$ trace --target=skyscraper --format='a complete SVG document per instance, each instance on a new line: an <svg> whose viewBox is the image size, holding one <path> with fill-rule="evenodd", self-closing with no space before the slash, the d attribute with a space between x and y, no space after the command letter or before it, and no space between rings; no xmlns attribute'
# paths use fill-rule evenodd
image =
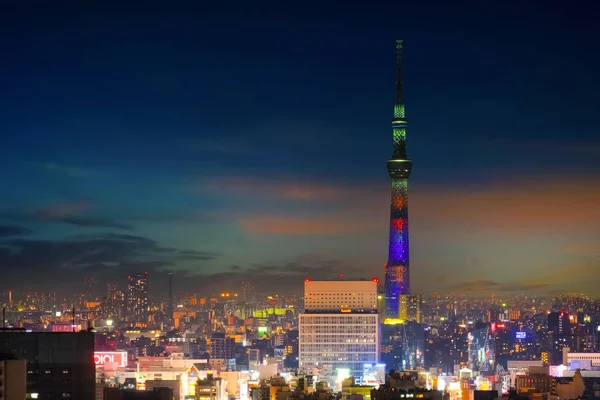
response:
<svg viewBox="0 0 600 400"><path fill-rule="evenodd" d="M315 368L319 370L319 379L328 381L332 388L337 381L337 377L346 372L361 382L365 364L377 363L379 354L379 317L377 313L377 283L373 281L307 281L304 290L305 312L299 315L299 369L310 374Z"/></svg>
<svg viewBox="0 0 600 400"><path fill-rule="evenodd" d="M412 161L407 159L406 142L406 127L405 108L403 96L402 71L402 41L398 40L396 44L397 54L396 97L392 124L393 138L393 148L392 159L387 162L387 167L391 180L391 203L389 249L388 261L386 265L385 278L386 304L386 318L399 318L399 295L410 293L409 270L409 241L408 218L408 180L412 167Z"/></svg>
<svg viewBox="0 0 600 400"><path fill-rule="evenodd" d="M94 283L94 278L91 276L86 276L84 280L84 302L88 302L92 300L92 295ZM86 306L84 303L84 307Z"/></svg>
<svg viewBox="0 0 600 400"><path fill-rule="evenodd" d="M147 323L148 321L149 308L148 299L148 284L147 271L146 273L128 276L128 297L127 301L128 307L128 321L136 323Z"/></svg>
<svg viewBox="0 0 600 400"><path fill-rule="evenodd" d="M172 322L173 320L173 314L174 310L173 305L173 295L172 286L173 282L172 281L173 277L173 273L169 271L169 288L168 313L168 321Z"/></svg>

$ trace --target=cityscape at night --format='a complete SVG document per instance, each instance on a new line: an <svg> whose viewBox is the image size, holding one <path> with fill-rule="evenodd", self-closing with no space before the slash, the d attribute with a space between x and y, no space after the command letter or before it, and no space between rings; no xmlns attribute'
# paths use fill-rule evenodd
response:
<svg viewBox="0 0 600 400"><path fill-rule="evenodd" d="M297 5L282 3L214 5L148 2L50 4L42 2L0 4L0 35L3 51L0 139L2 188L0 204L0 400L409 400L600 400L600 136L597 131L600 55L596 50L600 9L594 2L568 5L483 2L465 6L400 2Z"/></svg>

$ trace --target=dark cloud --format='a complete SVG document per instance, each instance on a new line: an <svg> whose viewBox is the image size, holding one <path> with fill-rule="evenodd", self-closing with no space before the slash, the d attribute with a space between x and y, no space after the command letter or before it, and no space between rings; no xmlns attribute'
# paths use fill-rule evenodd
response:
<svg viewBox="0 0 600 400"><path fill-rule="evenodd" d="M84 227L93 227L114 228L126 230L132 230L135 228L133 226L106 218L93 218L71 217L67 217L59 219L52 221L72 225Z"/></svg>
<svg viewBox="0 0 600 400"><path fill-rule="evenodd" d="M82 216L81 214L93 209L96 206L91 202L86 200L54 204L40 208L32 212L5 214L0 216L4 219L19 221L35 222L42 223L53 223L66 224L81 227L113 228L127 230L133 230L134 226L116 221L110 218L100 217Z"/></svg>
<svg viewBox="0 0 600 400"><path fill-rule="evenodd" d="M211 274L197 274L186 272L185 280L188 286L200 291L204 289L216 290L239 291L243 281L252 281L259 291L284 294L289 293L300 294L305 278L316 280L330 280L339 278L340 273L344 272L344 279L354 280L372 278L364 275L364 269L350 267L343 261L323 257L313 254L305 254L280 263L251 264L246 267L235 265L229 267L223 272Z"/></svg>
<svg viewBox="0 0 600 400"><path fill-rule="evenodd" d="M215 253L202 251L186 250L181 250L176 252L179 259L184 260L194 260L205 261L214 259L216 255Z"/></svg>
<svg viewBox="0 0 600 400"><path fill-rule="evenodd" d="M218 257L217 253L166 247L149 238L135 235L109 233L100 235L81 235L69 237L59 240L50 240L22 238L6 238L0 241L0 268L6 278L3 283L16 287L26 281L28 285L47 285L51 284L81 282L82 276L93 273L102 279L111 280L132 273L144 271L162 272L162 270L182 268L188 271L200 269L203 262L214 260Z"/></svg>
<svg viewBox="0 0 600 400"><path fill-rule="evenodd" d="M32 231L26 228L17 226L9 225L0 225L0 237L19 236L27 235L31 233L32 233Z"/></svg>
<svg viewBox="0 0 600 400"><path fill-rule="evenodd" d="M187 151L216 153L229 154L237 154L248 153L252 150L250 144L245 141L238 138L226 138L212 137L210 138L200 138L181 140L180 143L181 147Z"/></svg>
<svg viewBox="0 0 600 400"><path fill-rule="evenodd" d="M518 293L516 292L545 290L548 288L548 284L531 284L519 282L513 282L501 283L489 280L477 280L479 281L462 282L451 286L446 289L451 292L455 292L465 294L477 294L477 295L496 292L509 292Z"/></svg>
<svg viewBox="0 0 600 400"><path fill-rule="evenodd" d="M72 177L82 178L90 176L93 172L91 170L85 169L78 167L72 166L68 166L52 163L42 165L44 170L50 171L62 174Z"/></svg>

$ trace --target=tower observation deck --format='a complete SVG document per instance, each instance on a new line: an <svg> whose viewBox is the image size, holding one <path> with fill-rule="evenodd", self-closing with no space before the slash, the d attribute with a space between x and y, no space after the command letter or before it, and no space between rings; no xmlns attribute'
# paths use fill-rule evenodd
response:
<svg viewBox="0 0 600 400"><path fill-rule="evenodd" d="M396 96L392 123L393 143L392 157L387 163L387 167L391 180L390 228L388 261L386 265L385 280L386 314L387 318L397 318L399 314L399 301L400 295L410 293L409 268L409 235L408 212L408 180L412 167L412 161L408 159L406 145L406 132L407 122L405 116L405 107L403 95L402 66L402 40L396 40L397 63L396 76Z"/></svg>

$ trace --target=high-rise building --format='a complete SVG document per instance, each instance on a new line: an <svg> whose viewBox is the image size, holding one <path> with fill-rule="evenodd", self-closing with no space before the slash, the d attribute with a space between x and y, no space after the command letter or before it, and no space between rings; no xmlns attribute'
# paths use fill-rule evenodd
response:
<svg viewBox="0 0 600 400"><path fill-rule="evenodd" d="M256 289L254 285L251 281L244 281L242 284L242 300L243 300L249 303L253 303L256 299Z"/></svg>
<svg viewBox="0 0 600 400"><path fill-rule="evenodd" d="M15 358L27 360L27 398L36 398L42 400L64 399L91 400L95 399L95 391L94 332L63 333L45 332L31 332L6 330L0 332L0 353L8 354Z"/></svg>
<svg viewBox="0 0 600 400"><path fill-rule="evenodd" d="M495 339L489 326L468 333L468 368L475 371L488 374L494 371L495 367Z"/></svg>
<svg viewBox="0 0 600 400"><path fill-rule="evenodd" d="M378 363L379 347L379 316L377 312L377 283L373 281L314 281L306 280L304 294L305 302L305 312L299 315L299 369L308 374L312 374L314 370L318 370L319 379L328 381L332 387L336 384L337 377L347 373L361 381L364 370L364 364Z"/></svg>
<svg viewBox="0 0 600 400"><path fill-rule="evenodd" d="M398 318L402 321L410 321L421 322L421 307L422 299L421 295L399 294L399 314Z"/></svg>
<svg viewBox="0 0 600 400"><path fill-rule="evenodd" d="M91 276L86 276L84 279L84 292L87 300L91 300L92 289L93 291L94 278Z"/></svg>
<svg viewBox="0 0 600 400"><path fill-rule="evenodd" d="M173 273L169 272L169 294L167 315L168 321L173 322L173 314L174 310L173 305L173 293L172 289L173 279Z"/></svg>
<svg viewBox="0 0 600 400"><path fill-rule="evenodd" d="M553 312L548 314L548 330L554 333L559 335L570 334L571 332L571 326L570 317L568 313L564 312Z"/></svg>
<svg viewBox="0 0 600 400"><path fill-rule="evenodd" d="M145 273L141 274L132 275L128 277L128 297L127 301L128 307L128 322L139 323L144 324L148 322L149 309L148 296L148 276L146 271Z"/></svg>
<svg viewBox="0 0 600 400"><path fill-rule="evenodd" d="M416 369L424 367L425 340L424 331L424 325L421 324L412 320L409 320L402 324L402 369Z"/></svg>
<svg viewBox="0 0 600 400"><path fill-rule="evenodd" d="M393 140L392 160L387 161L387 167L391 180L391 202L389 248L388 260L385 273L386 309L386 318L399 319L399 295L410 293L409 270L408 190L408 180L412 167L412 161L407 158L406 141L406 130L407 122L405 116L405 108L403 96L402 71L402 41L398 40L396 44L397 54L396 97L392 122Z"/></svg>
<svg viewBox="0 0 600 400"><path fill-rule="evenodd" d="M107 282L106 285L107 289L106 304L106 317L113 318L124 319L125 313L126 304L125 299L125 293L118 288L118 284L114 282Z"/></svg>
<svg viewBox="0 0 600 400"><path fill-rule="evenodd" d="M218 332L214 332L211 337L211 358L216 359L223 359L228 360L234 358L235 339L227 337L224 333Z"/></svg>
<svg viewBox="0 0 600 400"><path fill-rule="evenodd" d="M404 355L403 350L403 330L404 326L401 324L381 324L381 331L380 356L380 362L385 364L388 370L400 370L404 369L402 361Z"/></svg>
<svg viewBox="0 0 600 400"><path fill-rule="evenodd" d="M551 339L550 360L552 363L559 364L561 363L563 350L565 348L574 348L570 315L566 312L553 312L548 315L548 333Z"/></svg>

